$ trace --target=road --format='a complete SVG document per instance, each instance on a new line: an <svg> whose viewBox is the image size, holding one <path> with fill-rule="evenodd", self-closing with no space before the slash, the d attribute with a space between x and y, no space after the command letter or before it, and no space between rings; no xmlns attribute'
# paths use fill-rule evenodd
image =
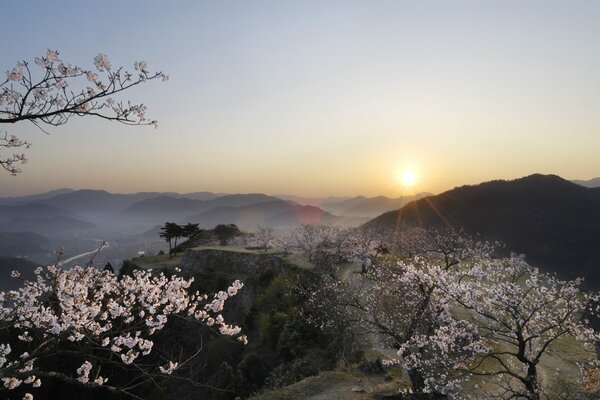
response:
<svg viewBox="0 0 600 400"><path fill-rule="evenodd" d="M87 256L92 255L99 252L104 249L109 247L110 243L107 241L102 241L102 245L100 247L90 251L76 255L64 260L58 262L58 266L63 266L61 265L67 264L80 258Z"/></svg>

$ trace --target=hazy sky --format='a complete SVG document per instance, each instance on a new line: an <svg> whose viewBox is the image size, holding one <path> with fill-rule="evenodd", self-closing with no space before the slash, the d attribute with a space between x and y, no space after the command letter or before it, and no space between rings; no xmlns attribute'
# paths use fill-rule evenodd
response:
<svg viewBox="0 0 600 400"><path fill-rule="evenodd" d="M152 191L195 191L288 193L302 195L398 195L406 191L396 179L405 169L415 170L418 184L409 191L439 192L458 185L500 178L514 178L540 171L583 180L600 175L600 1L274 1L156 1L102 1L24 1L3 3L1 17L0 70L10 70L17 60L32 60L48 48L60 50L62 59L91 69L94 55L105 52L114 65L128 65L139 59L170 74L170 82L151 82L129 93L127 98L148 104L150 118L159 119L160 128L124 126L87 117L53 129L48 137L29 124L0 126L0 130L15 133L33 142L24 172L16 178L0 172L0 195L28 194L61 187L106 189L115 192Z"/></svg>

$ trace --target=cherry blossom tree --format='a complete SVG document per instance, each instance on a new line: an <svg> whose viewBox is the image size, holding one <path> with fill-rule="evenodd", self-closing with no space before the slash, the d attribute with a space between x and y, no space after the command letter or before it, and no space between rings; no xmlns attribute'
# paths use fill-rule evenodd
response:
<svg viewBox="0 0 600 400"><path fill-rule="evenodd" d="M345 255L346 251L346 247L350 244L350 239L353 232L353 229L329 225L323 227L323 241L321 247L328 248L341 260Z"/></svg>
<svg viewBox="0 0 600 400"><path fill-rule="evenodd" d="M247 338L240 334L240 328L226 323L221 314L226 301L240 290L243 284L236 280L226 291L221 291L211 298L200 293L188 293L194 278L186 279L176 275L169 277L149 271L134 271L133 275L119 279L110 271L100 271L92 267L63 270L55 266L37 268L35 281L25 281L19 290L0 293L0 378L2 385L0 391L26 387L35 388L43 385L44 379L57 379L68 384L103 390L136 398L135 389L141 385L178 372L191 359L165 358L159 363L147 362L154 348L153 335L164 328L170 318L175 316L195 321L204 326L214 327L220 334L234 337L245 343ZM136 377L126 384L114 383L101 371L112 368L136 372ZM80 366L71 371L53 369L56 358L71 358L80 362ZM31 392L25 398L32 399Z"/></svg>
<svg viewBox="0 0 600 400"><path fill-rule="evenodd" d="M157 121L146 119L146 105L117 100L113 97L147 81L160 79L164 81L168 80L168 76L162 72L151 72L146 61L134 62L133 71L126 70L122 67L114 67L105 54L99 54L93 59L94 69L84 68L66 63L61 59L58 51L49 49L44 56L35 58L35 69L26 61L19 62L11 69L6 72L6 79L0 82L0 124L11 124L28 121L47 134L46 126L64 126L73 116L83 117L92 116L129 125L150 125L157 126ZM22 171L18 166L28 162L25 154L16 154L0 157L0 166L15 176ZM29 148L31 143L5 131L0 137L0 147L6 149Z"/></svg>
<svg viewBox="0 0 600 400"><path fill-rule="evenodd" d="M477 375L492 377L499 389L495 396L502 398L522 398L532 400L540 400L547 388L540 379L539 365L542 358L560 339L570 336L576 339L593 354L594 344L599 337L581 316L594 298L591 294L579 290L581 279L563 281L552 275L543 273L538 269L529 266L521 255L507 258L495 259L490 258L473 265L455 292L457 301L469 311L468 320L477 325L480 336L488 343L488 350L470 370ZM597 315L597 309L589 310L590 315Z"/></svg>
<svg viewBox="0 0 600 400"><path fill-rule="evenodd" d="M455 387L469 375L459 371L466 369L473 355L486 349L477 334L477 325L456 318L451 311L453 299L451 292L462 275L458 272L463 265L481 252L472 242L459 241L458 237L443 242L439 235L426 236L419 231L410 231L397 236L397 248L402 249L394 256L385 257L385 261L374 260L376 265L364 274L355 274L346 279L339 280L329 277L321 287L315 289L311 296L311 303L316 310L317 324L326 325L340 318L354 323L356 331L375 343L380 342L397 350L397 358L387 361L402 366L407 372L415 392L447 392ZM357 254L369 253L371 249L355 250Z"/></svg>
<svg viewBox="0 0 600 400"><path fill-rule="evenodd" d="M305 224L298 227L294 232L296 240L298 246L305 255L309 262L312 262L317 248L322 244L326 237L326 227L319 225Z"/></svg>
<svg viewBox="0 0 600 400"><path fill-rule="evenodd" d="M288 255L293 247L296 246L296 241L295 230L287 233L276 236L273 241L275 247L282 249L284 252L284 256Z"/></svg>
<svg viewBox="0 0 600 400"><path fill-rule="evenodd" d="M387 229L375 227L360 227L351 230L343 248L343 254L346 259L361 263L362 272L366 272L368 268L372 266L373 262L380 255L389 251L391 241L394 235L393 231Z"/></svg>
<svg viewBox="0 0 600 400"><path fill-rule="evenodd" d="M273 242L274 241L273 228L269 227L259 226L257 230L254 234L252 242L256 246L262 249L266 252Z"/></svg>

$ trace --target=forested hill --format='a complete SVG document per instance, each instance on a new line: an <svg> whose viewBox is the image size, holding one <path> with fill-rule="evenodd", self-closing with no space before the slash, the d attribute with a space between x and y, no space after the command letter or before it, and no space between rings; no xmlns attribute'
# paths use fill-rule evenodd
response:
<svg viewBox="0 0 600 400"><path fill-rule="evenodd" d="M365 225L391 228L411 226L440 227L448 226L488 240L499 240L505 243L507 250L526 254L529 262L548 271L557 272L562 278L586 277L586 287L600 288L600 208L600 188L586 188L553 175L536 174L512 181L492 181L472 186L462 186L435 196L431 196L410 203L398 210L386 213L370 221Z"/></svg>

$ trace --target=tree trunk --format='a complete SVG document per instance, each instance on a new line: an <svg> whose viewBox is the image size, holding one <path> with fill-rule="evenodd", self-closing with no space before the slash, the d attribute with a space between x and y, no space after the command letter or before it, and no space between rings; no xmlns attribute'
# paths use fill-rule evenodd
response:
<svg viewBox="0 0 600 400"><path fill-rule="evenodd" d="M418 369L413 369L408 371L408 375L411 382L412 390L415 392L421 392L424 390L425 386L424 378L420 370Z"/></svg>
<svg viewBox="0 0 600 400"><path fill-rule="evenodd" d="M525 387L529 394L529 400L540 400L540 393L538 380L537 373L537 369L535 364L529 364L528 367L527 375L523 383L524 383Z"/></svg>

